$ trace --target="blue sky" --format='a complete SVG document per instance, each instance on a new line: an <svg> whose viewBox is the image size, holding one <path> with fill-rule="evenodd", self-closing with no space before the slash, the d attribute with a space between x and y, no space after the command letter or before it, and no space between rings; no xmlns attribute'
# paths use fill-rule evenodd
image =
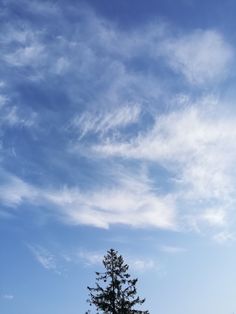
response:
<svg viewBox="0 0 236 314"><path fill-rule="evenodd" d="M198 1L194 0L162 1L148 0L50 1L2 0L0 14L0 153L0 243L1 247L0 270L0 310L5 314L66 314L84 313L88 308L86 287L94 283L94 271L101 269L102 256L112 247L121 253L130 266L130 272L139 278L138 293L147 300L144 308L155 314L184 314L231 313L235 312L236 216L235 208L236 184L235 177L236 147L235 74L236 24L234 16L236 5L235 1Z"/></svg>

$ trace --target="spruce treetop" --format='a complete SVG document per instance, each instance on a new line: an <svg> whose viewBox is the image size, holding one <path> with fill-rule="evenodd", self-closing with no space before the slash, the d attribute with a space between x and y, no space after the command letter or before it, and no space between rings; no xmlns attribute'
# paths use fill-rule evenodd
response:
<svg viewBox="0 0 236 314"><path fill-rule="evenodd" d="M88 301L91 306L94 305L98 314L100 313L109 314L149 314L149 311L143 311L133 308L137 305L142 305L145 301L145 299L140 299L140 297L135 295L137 294L136 286L138 279L131 279L131 277L128 273L129 266L125 264L122 256L118 254L118 252L111 248L104 257L103 264L106 272L96 272L96 287L88 287L89 293L89 297Z"/></svg>

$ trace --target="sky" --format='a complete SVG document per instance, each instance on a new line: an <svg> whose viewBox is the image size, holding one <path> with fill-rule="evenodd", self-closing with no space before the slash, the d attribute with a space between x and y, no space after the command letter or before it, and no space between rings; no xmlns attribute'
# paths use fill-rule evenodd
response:
<svg viewBox="0 0 236 314"><path fill-rule="evenodd" d="M95 271L102 270L102 258L111 247L117 250L128 264L130 273L139 279L137 289L139 295L146 298L143 308L153 314L231 314L236 313L236 209L236 111L236 70L235 0L199 0L86 0L49 0L0 0L0 248L0 312L6 314L71 314L84 313L89 308L87 287L95 284Z"/></svg>

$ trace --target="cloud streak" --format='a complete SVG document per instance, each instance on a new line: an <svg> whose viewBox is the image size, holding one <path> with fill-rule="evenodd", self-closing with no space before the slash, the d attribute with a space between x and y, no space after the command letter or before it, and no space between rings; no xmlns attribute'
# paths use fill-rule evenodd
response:
<svg viewBox="0 0 236 314"><path fill-rule="evenodd" d="M76 116L73 120L71 124L73 128L78 129L80 134L80 138L84 137L87 134L92 133L99 134L103 135L112 130L123 128L138 121L141 111L141 109L139 105L128 104L119 108L114 108L110 111L93 113L87 112L83 113L79 116Z"/></svg>
<svg viewBox="0 0 236 314"><path fill-rule="evenodd" d="M233 50L228 43L226 43L222 35L215 31L211 30L197 30L195 32L175 38L171 38L166 40L163 46L163 52L165 57L167 57L167 61L173 70L179 72L191 83L200 85L218 81L224 79L234 56Z"/></svg>
<svg viewBox="0 0 236 314"><path fill-rule="evenodd" d="M196 221L207 223L212 226L222 226L227 223L227 216L232 213L234 205L233 196L236 188L235 181L234 163L236 159L235 132L235 120L234 116L222 115L215 115L211 108L219 108L216 99L212 103L212 99L207 98L200 101L197 106L195 105L186 106L182 109L156 117L154 124L147 130L137 136L122 140L116 141L112 139L100 144L95 144L92 148L95 154L99 154L105 158L120 157L131 160L151 162L160 165L169 170L171 174L171 179L174 184L175 188L172 193L175 197L178 207L182 207L182 216L184 213L183 208L187 206L189 207L198 208L198 214L192 210L193 217L196 214ZM191 216L191 209L189 213Z"/></svg>
<svg viewBox="0 0 236 314"><path fill-rule="evenodd" d="M47 190L38 188L26 183L20 179L15 177L10 177L9 183L1 186L0 191L0 199L5 205L13 208L25 203L31 204L35 206L40 204L48 208L53 205L54 213L64 223L77 225L78 224L90 225L103 228L107 228L111 225L116 224L123 224L135 227L152 227L168 229L176 229L174 203L170 196L159 196L152 191L152 187L145 179L141 182L134 178L127 176L124 178L116 179L109 187L105 186L98 189L83 192L78 188L66 188L55 190Z"/></svg>
<svg viewBox="0 0 236 314"><path fill-rule="evenodd" d="M127 255L125 263L126 261L129 266L130 271L141 272L149 271L154 269L158 270L159 268L159 264L154 261L154 260L150 258L134 257L128 256ZM104 254L94 251L89 251L81 250L79 253L79 258L83 261L84 261L87 266L99 265L101 266L103 258L104 258Z"/></svg>
<svg viewBox="0 0 236 314"><path fill-rule="evenodd" d="M126 158L151 161L159 163L173 171L180 186L189 186L188 197L213 198L229 198L233 187L232 183L233 177L233 166L236 155L236 148L234 144L235 128L234 129L235 119L232 117L218 117L212 116L209 110L205 109L203 105L207 104L207 100L204 100L199 107L191 106L179 111L173 112L167 115L160 115L156 120L153 126L147 132L143 132L137 137L118 142L112 141L94 145L92 149L96 152L108 157L111 156L118 156Z"/></svg>
<svg viewBox="0 0 236 314"><path fill-rule="evenodd" d="M82 224L105 228L118 224L142 228L161 228L171 230L180 229L184 226L208 225L212 228L224 228L229 222L234 206L235 180L234 164L236 159L234 116L221 115L223 105L213 96L201 96L204 92L227 77L233 60L234 52L230 44L219 31L208 29L185 32L159 22L151 22L135 30L123 31L110 21L100 17L88 8L73 11L75 19L69 24L65 13L71 13L72 7L67 5L64 12L56 5L47 5L47 10L35 2L25 3L24 11L35 15L47 25L43 29L29 19L12 24L4 23L0 41L4 47L0 59L3 72L0 99L0 124L3 147L3 168L9 169L8 143L13 143L18 148L19 174L24 163L25 176L8 174L3 178L0 187L0 198L3 205L8 208L18 208L23 204L41 207L64 223L77 225ZM17 139L16 127L24 129L25 148ZM45 168L43 180L38 173L36 184L31 182L38 170ZM83 182L75 179L81 173L89 182L88 186L83 186ZM54 28L55 23L51 23L52 18L60 22L61 29ZM37 121L39 126L34 137L30 134ZM185 95L176 94L181 88L187 90ZM141 172L143 167L147 169L146 176ZM28 167L26 160L32 162L32 168ZM196 86L200 92L196 95Z"/></svg>
<svg viewBox="0 0 236 314"><path fill-rule="evenodd" d="M36 260L44 269L53 271L59 274L61 273L58 270L58 269L55 257L53 254L44 248L40 246L27 245Z"/></svg>

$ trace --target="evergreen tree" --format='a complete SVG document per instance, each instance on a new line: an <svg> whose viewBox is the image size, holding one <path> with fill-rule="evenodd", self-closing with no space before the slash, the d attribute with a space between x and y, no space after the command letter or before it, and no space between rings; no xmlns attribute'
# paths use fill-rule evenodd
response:
<svg viewBox="0 0 236 314"><path fill-rule="evenodd" d="M138 279L131 279L129 274L127 273L129 266L125 264L122 256L117 254L119 253L113 249L110 249L104 257L103 264L105 268L105 272L101 273L96 271L96 287L94 288L88 287L89 293L89 299L88 301L91 306L94 305L97 311L97 314L101 313L110 314L149 314L149 311L142 311L134 309L135 305L140 305L144 303L145 299L140 299L136 294L136 284ZM103 282L103 285L100 285L99 282Z"/></svg>

